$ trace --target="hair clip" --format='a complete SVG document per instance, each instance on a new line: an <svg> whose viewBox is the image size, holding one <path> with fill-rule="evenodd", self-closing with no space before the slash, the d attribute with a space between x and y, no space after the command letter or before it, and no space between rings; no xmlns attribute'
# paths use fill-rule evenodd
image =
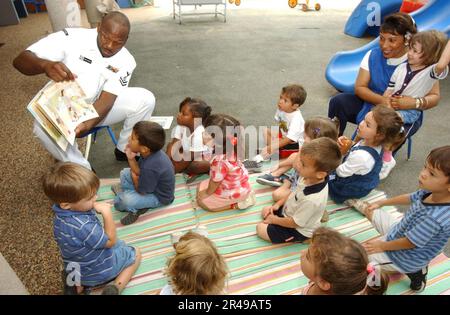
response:
<svg viewBox="0 0 450 315"><path fill-rule="evenodd" d="M375 268L373 264L372 263L368 263L367 268L367 270L366 268L368 274L372 274L375 270Z"/></svg>
<svg viewBox="0 0 450 315"><path fill-rule="evenodd" d="M314 135L318 136L320 133L320 128L318 127L316 128L314 128L313 133L314 131Z"/></svg>

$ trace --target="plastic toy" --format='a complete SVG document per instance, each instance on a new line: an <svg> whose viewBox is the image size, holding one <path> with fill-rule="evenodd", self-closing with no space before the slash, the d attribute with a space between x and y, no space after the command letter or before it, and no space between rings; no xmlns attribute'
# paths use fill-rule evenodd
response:
<svg viewBox="0 0 450 315"><path fill-rule="evenodd" d="M288 0L288 3L289 7L294 8L298 5L299 5L303 6L300 8L305 12L313 9L310 8L309 2L310 4L310 0L305 0L305 3L298 3L298 0ZM314 6L314 10L319 11L321 8L321 6L317 1Z"/></svg>

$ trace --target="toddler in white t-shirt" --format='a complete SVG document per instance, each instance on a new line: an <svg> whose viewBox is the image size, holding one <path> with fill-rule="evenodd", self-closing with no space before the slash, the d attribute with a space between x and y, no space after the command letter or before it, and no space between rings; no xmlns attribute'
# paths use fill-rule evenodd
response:
<svg viewBox="0 0 450 315"><path fill-rule="evenodd" d="M244 164L249 171L258 171L260 168L259 162L260 162L268 158L273 154L279 151L289 150L293 152L298 149L303 144L304 138L304 120L299 108L305 102L307 94L303 87L297 84L292 84L282 88L277 106L277 109L274 117L279 127L278 133L274 134L270 129L266 129L265 135L265 140L266 146L261 150L259 155L255 156L252 161L245 161Z"/></svg>

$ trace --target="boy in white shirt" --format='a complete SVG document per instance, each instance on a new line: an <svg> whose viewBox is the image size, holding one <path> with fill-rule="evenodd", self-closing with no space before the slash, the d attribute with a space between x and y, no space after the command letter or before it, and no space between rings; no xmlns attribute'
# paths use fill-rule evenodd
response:
<svg viewBox="0 0 450 315"><path fill-rule="evenodd" d="M276 202L274 205L263 208L262 213L263 222L257 224L257 235L263 239L274 243L297 242L303 242L311 238L314 230L320 227L322 218L324 214L328 199L328 174L340 165L342 155L336 142L328 138L323 137L313 140L302 147L302 154L298 154L294 166L300 175L301 179L298 184L296 191Z"/></svg>
<svg viewBox="0 0 450 315"><path fill-rule="evenodd" d="M261 150L260 154L254 157L252 161L245 161L244 164L249 171L259 171L261 166L259 163L266 159L279 150L298 150L303 143L304 131L304 120L299 108L305 102L307 94L304 88L300 85L296 84L292 84L282 88L277 106L277 109L274 117L279 126L279 131L277 135L272 134L270 129L266 130L265 138L266 146Z"/></svg>

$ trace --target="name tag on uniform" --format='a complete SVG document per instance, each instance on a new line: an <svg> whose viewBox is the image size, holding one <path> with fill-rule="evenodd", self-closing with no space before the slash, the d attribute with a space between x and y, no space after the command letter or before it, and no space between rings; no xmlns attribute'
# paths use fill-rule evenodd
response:
<svg viewBox="0 0 450 315"><path fill-rule="evenodd" d="M120 70L119 69L114 67L110 65L109 64L106 68L111 71L115 73L116 73Z"/></svg>
<svg viewBox="0 0 450 315"><path fill-rule="evenodd" d="M79 59L90 64L92 64L92 60L88 58L81 55L80 55Z"/></svg>

